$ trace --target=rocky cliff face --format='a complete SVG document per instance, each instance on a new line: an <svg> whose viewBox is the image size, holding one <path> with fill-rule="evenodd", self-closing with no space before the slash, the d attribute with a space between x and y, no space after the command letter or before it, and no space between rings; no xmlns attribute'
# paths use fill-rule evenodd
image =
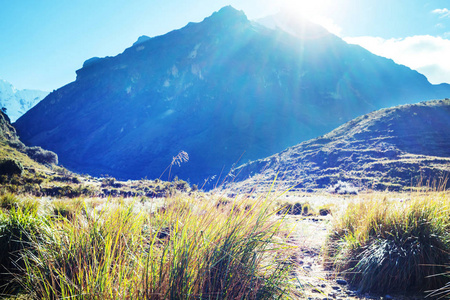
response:
<svg viewBox="0 0 450 300"><path fill-rule="evenodd" d="M376 109L424 99L438 98L450 93L449 85L433 86L420 74L390 60L376 56L357 46L347 44L332 34L299 36L277 29L270 29L247 19L243 13L228 6L199 23L191 23L182 29L149 39L145 38L115 57L89 59L77 73L77 80L55 91L16 122L16 126L23 141L30 145L38 145L57 152L63 165L75 171L96 175L108 174L117 178L157 178L181 150L189 153L189 161L181 166L172 168L172 174L200 185L206 177L225 175L236 161L244 162L267 156L300 142L325 133L353 118Z"/></svg>
<svg viewBox="0 0 450 300"><path fill-rule="evenodd" d="M305 189L328 188L338 182L349 182L353 185L361 188L388 189L397 190L403 188L431 183L447 178L450 173L450 99L436 101L431 101L380 110L357 118L343 125L324 136L301 143L278 154L246 164L234 170L234 183L227 186L236 189L249 190L253 188L267 189L278 174L279 182L284 188L292 186Z"/></svg>
<svg viewBox="0 0 450 300"><path fill-rule="evenodd" d="M17 134L15 128L11 125L11 121L9 117L2 111L0 111L0 141L8 142L13 141L18 141Z"/></svg>
<svg viewBox="0 0 450 300"><path fill-rule="evenodd" d="M45 150L38 146L28 147L21 142L18 137L15 128L11 124L9 117L2 111L0 111L0 161L9 160L16 161L18 164L24 161L31 159L40 164L45 165L54 165L58 164L58 158L56 154L50 151ZM2 172L0 165L0 175L4 175Z"/></svg>

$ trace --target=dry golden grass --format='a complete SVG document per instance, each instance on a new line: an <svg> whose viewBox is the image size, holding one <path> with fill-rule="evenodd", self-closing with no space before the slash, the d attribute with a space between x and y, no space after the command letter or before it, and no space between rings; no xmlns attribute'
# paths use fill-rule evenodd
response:
<svg viewBox="0 0 450 300"><path fill-rule="evenodd" d="M155 207L150 208L144 204L130 199L89 200L81 198L77 200L48 200L44 203L47 209L36 208L33 212L22 209L15 212L15 216L27 223L40 224L37 231L28 231L24 224L18 227L19 233L15 233L16 240L21 241L20 236L27 236L27 246L19 249L22 264L16 271L15 283L3 293L20 290L28 296L37 299L57 299L66 298L89 299L195 299L199 298L218 299L262 299L287 297L291 292L289 272L292 267L289 260L293 250L285 241L286 234L282 219L274 216L271 202L265 198L230 201L182 197L166 198ZM3 217L5 228L13 214L11 210L5 210ZM22 199L16 198L14 202L22 203Z"/></svg>

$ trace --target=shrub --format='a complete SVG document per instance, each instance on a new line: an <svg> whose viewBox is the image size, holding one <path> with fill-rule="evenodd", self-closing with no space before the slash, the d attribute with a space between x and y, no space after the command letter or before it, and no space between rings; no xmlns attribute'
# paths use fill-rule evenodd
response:
<svg viewBox="0 0 450 300"><path fill-rule="evenodd" d="M322 206L318 208L318 214L321 216L326 216L332 214L332 210L331 206Z"/></svg>
<svg viewBox="0 0 450 300"><path fill-rule="evenodd" d="M34 160L39 163L46 164L58 164L58 157L54 152L42 149L41 147L28 147L26 150L26 154L31 158Z"/></svg>
<svg viewBox="0 0 450 300"><path fill-rule="evenodd" d="M15 175L21 175L23 171L23 167L21 163L15 160L11 159L3 159L5 160L0 161L0 175L12 176Z"/></svg>
<svg viewBox="0 0 450 300"><path fill-rule="evenodd" d="M303 204L302 210L302 214L306 216L312 215L312 210L311 205L307 202Z"/></svg>
<svg viewBox="0 0 450 300"><path fill-rule="evenodd" d="M299 215L308 216L312 215L312 210L311 206L308 202L302 203L297 203L284 203L281 207L277 212L278 215L285 215L283 214L292 215Z"/></svg>
<svg viewBox="0 0 450 300"><path fill-rule="evenodd" d="M107 187L109 186L114 187L115 185L115 181L117 180L113 177L107 177L102 179L101 187Z"/></svg>
<svg viewBox="0 0 450 300"><path fill-rule="evenodd" d="M9 140L8 142L10 146L22 152L25 151L26 147L22 142L19 141L21 140Z"/></svg>
<svg viewBox="0 0 450 300"><path fill-rule="evenodd" d="M189 184L185 181L181 180L177 180L175 184L178 191L185 192L189 189Z"/></svg>
<svg viewBox="0 0 450 300"><path fill-rule="evenodd" d="M334 227L327 243L327 254L331 260L332 265L360 290L385 293L389 292L424 291L442 287L448 280L442 275L446 270L445 266L448 262L448 253L450 253L450 218L448 214L450 203L448 196L441 195L432 196L423 196L413 200L405 202L382 200L369 200L351 204L343 215L336 220Z"/></svg>
<svg viewBox="0 0 450 300"><path fill-rule="evenodd" d="M300 203L296 203L292 204L290 203L286 203L281 206L281 207L277 212L277 214L282 215L286 214L291 215L301 215L303 211L302 210L302 204Z"/></svg>

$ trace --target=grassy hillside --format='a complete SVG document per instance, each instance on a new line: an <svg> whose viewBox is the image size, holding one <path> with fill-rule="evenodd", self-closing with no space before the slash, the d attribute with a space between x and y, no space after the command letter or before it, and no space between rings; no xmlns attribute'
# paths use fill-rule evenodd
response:
<svg viewBox="0 0 450 300"><path fill-rule="evenodd" d="M283 189L294 186L299 189L308 190L328 188L338 190L340 186L353 185L359 189L400 190L423 185L437 185L450 175L450 99L445 99L395 107L381 110L356 118L325 135L299 144L275 155L248 163L235 169L233 182L228 186L236 190L249 190L253 188L268 189L276 176Z"/></svg>

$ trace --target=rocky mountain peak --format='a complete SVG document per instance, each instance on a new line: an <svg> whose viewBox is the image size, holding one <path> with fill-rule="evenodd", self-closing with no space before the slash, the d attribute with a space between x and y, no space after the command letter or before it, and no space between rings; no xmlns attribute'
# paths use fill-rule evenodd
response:
<svg viewBox="0 0 450 300"><path fill-rule="evenodd" d="M91 58L86 60L83 64L83 68L89 67L90 66L101 60L101 58L97 57L93 57Z"/></svg>
<svg viewBox="0 0 450 300"><path fill-rule="evenodd" d="M235 23L248 21L248 20L244 12L236 9L229 5L222 8L218 11L213 13L211 16L204 19L210 22L218 22L222 23L222 24L226 22L229 23Z"/></svg>
<svg viewBox="0 0 450 300"><path fill-rule="evenodd" d="M145 42L151 39L149 36L143 35L142 36L141 35L135 43L133 43L133 46L136 46Z"/></svg>

